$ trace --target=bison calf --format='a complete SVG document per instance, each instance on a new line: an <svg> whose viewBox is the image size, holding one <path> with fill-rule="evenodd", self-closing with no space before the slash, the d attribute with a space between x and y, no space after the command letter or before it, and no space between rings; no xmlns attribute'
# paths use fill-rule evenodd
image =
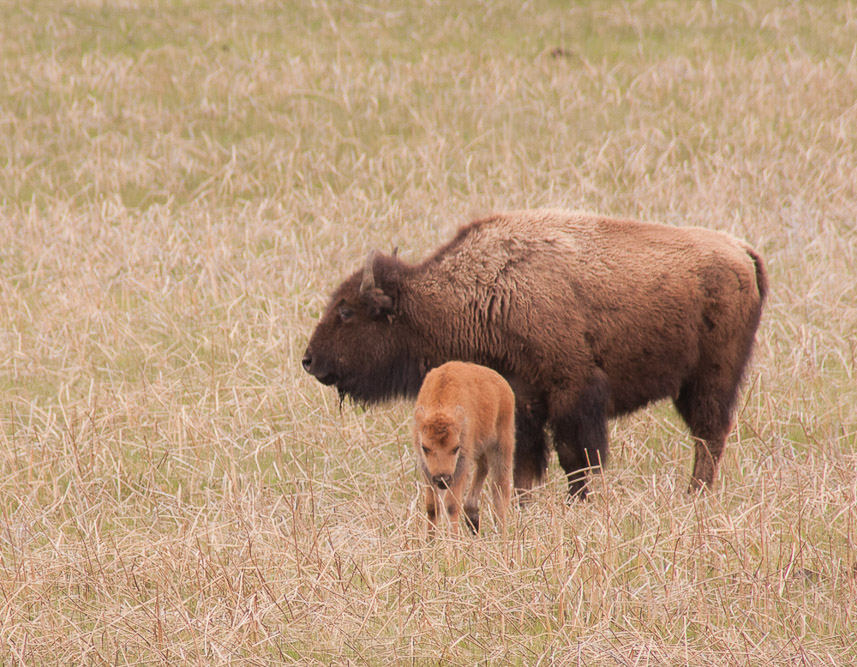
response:
<svg viewBox="0 0 857 667"><path fill-rule="evenodd" d="M463 226L452 240L417 264L370 252L364 267L339 285L310 339L303 361L304 368L324 384L336 386L340 393L368 403L398 396L416 395L427 371L449 360L461 360L486 365L505 376L517 396L515 486L527 490L545 474L549 431L573 495L585 495L586 469L605 463L607 455L607 419L637 410L655 399L671 398L696 442L691 488L712 485L732 419L740 382L750 354L768 284L762 260L748 244L727 234L706 229L613 219L588 213L557 210L503 212Z"/></svg>
<svg viewBox="0 0 857 667"><path fill-rule="evenodd" d="M509 384L497 373L483 366L460 362L449 362L429 372L418 395L414 416L413 441L419 464L427 483L425 494L429 531L436 527L438 500L445 507L455 532L458 528L462 499L466 516L472 530L479 532L479 499L484 482L489 475L494 510L502 532L511 496L514 455L514 421L515 397Z"/></svg>

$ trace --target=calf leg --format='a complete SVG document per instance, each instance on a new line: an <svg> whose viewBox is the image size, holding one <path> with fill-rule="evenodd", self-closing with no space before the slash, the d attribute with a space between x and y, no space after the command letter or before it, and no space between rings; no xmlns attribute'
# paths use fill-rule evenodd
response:
<svg viewBox="0 0 857 667"><path fill-rule="evenodd" d="M471 530L474 534L478 533L480 524L479 515L479 500L484 483L488 473L488 467L485 458L480 458L477 462L474 476L464 504L465 515Z"/></svg>
<svg viewBox="0 0 857 667"><path fill-rule="evenodd" d="M429 536L432 536L437 526L437 493L433 487L430 484L425 487L425 500L428 523L428 532Z"/></svg>
<svg viewBox="0 0 857 667"><path fill-rule="evenodd" d="M459 459L453 479L443 498L452 528L453 533L458 533L462 502L465 490L471 479L473 470L469 460L460 457Z"/></svg>
<svg viewBox="0 0 857 667"><path fill-rule="evenodd" d="M512 473L514 462L515 439L513 425L510 420L502 428L497 444L499 450L493 460L494 462L491 481L493 506L496 514L501 532L505 532L506 518L511 500L512 484Z"/></svg>
<svg viewBox="0 0 857 667"><path fill-rule="evenodd" d="M497 517L498 526L502 534L505 530L507 513L511 500L511 478L504 481L496 477L491 481L492 499L493 507Z"/></svg>

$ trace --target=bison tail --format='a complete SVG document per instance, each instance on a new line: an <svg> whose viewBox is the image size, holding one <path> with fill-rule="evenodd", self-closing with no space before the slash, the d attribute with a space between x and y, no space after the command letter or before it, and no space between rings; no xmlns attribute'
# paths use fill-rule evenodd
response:
<svg viewBox="0 0 857 667"><path fill-rule="evenodd" d="M755 265L756 282L760 297L761 302L764 302L768 293L769 287L767 275L763 259L753 248L744 243L744 249L753 261Z"/></svg>

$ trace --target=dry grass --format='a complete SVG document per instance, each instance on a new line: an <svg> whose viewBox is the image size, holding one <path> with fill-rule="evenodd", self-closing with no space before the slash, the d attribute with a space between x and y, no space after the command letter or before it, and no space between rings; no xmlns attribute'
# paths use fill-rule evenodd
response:
<svg viewBox="0 0 857 667"><path fill-rule="evenodd" d="M854 664L857 608L857 335L857 8L854 3L598 2L567 8L549 3L343 3L79 2L0 3L0 547L0 664L350 663L487 664ZM510 536L424 542L417 480L407 442L409 406L397 404L365 411L339 401L300 370L300 354L329 291L374 246L400 245L405 258L420 258L474 210L556 204L732 231L759 247L767 260L773 288L718 491L700 500L684 495L691 457L689 437L669 407L659 406L611 425L612 462L586 505L567 507L557 467L531 505L515 512Z"/></svg>

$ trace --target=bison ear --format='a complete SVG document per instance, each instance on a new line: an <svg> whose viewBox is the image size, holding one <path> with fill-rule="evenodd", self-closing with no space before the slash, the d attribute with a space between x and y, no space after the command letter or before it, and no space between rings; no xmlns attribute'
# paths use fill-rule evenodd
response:
<svg viewBox="0 0 857 667"><path fill-rule="evenodd" d="M374 265L376 252L373 248L368 254L364 264L361 284L359 292L360 298L369 305L373 310L375 315L388 314L392 313L393 309L393 301L391 297L383 292L381 288L376 287Z"/></svg>

